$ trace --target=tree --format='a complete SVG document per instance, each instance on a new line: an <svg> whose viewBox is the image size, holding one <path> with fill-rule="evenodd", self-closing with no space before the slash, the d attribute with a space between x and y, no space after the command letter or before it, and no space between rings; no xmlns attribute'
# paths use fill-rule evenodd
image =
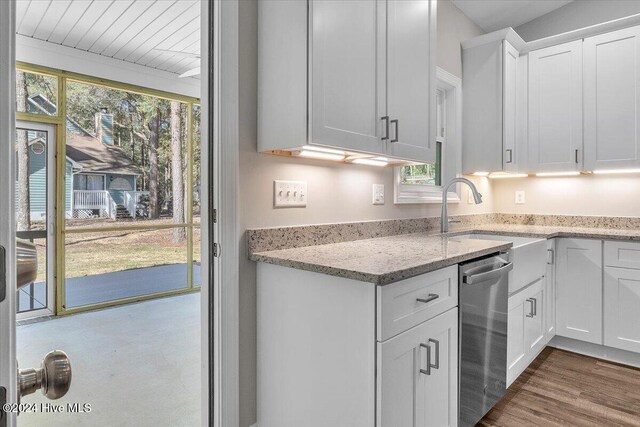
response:
<svg viewBox="0 0 640 427"><path fill-rule="evenodd" d="M155 113L151 118L149 125L150 134L149 143L149 192L150 214L150 218L159 218L160 214L160 210L158 184L158 155L159 137L160 109L158 105L155 109Z"/></svg>
<svg viewBox="0 0 640 427"><path fill-rule="evenodd" d="M17 229L20 231L30 230L31 226L30 219L30 200L29 175L28 134L26 130L17 129L16 134L17 168L17 185L18 189L17 212ZM28 95L27 83L24 72L16 71L17 111L22 112L26 112Z"/></svg>
<svg viewBox="0 0 640 427"><path fill-rule="evenodd" d="M184 182L183 175L182 143L181 132L182 134L181 123L181 104L177 101L171 101L170 111L171 119L170 123L171 133L171 144L172 160L171 164L173 201L172 205L173 209L173 224L185 224ZM173 229L173 238L175 243L179 243L186 238L185 229L181 227Z"/></svg>

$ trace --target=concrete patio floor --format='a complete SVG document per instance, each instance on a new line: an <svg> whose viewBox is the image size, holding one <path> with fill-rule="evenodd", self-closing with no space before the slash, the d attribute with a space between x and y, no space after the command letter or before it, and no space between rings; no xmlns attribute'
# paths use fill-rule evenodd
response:
<svg viewBox="0 0 640 427"><path fill-rule="evenodd" d="M164 265L112 272L72 278L66 278L65 283L66 306L70 308L110 301L186 288L187 284L187 264L169 264ZM36 282L34 286L34 297L29 296L29 286L24 287L20 290L18 303L20 312L29 309L30 301L33 297L35 309L46 307L46 287L44 282ZM196 265L193 269L193 280L194 286L200 286L200 268Z"/></svg>
<svg viewBox="0 0 640 427"><path fill-rule="evenodd" d="M20 367L38 367L44 354L53 349L63 349L70 357L73 370L72 385L68 395L56 401L49 401L40 392L23 398L23 403L53 403L65 405L69 403L91 404L91 412L76 414L69 413L47 414L22 413L18 418L18 427L127 426L200 426L200 376L200 292L163 298L17 326L17 350Z"/></svg>

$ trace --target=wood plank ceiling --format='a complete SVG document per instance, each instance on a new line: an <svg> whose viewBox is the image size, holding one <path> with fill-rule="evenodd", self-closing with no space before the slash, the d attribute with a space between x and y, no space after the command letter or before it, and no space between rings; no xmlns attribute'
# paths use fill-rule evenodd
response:
<svg viewBox="0 0 640 427"><path fill-rule="evenodd" d="M198 66L199 60L192 55L200 55L200 2L196 0L17 0L17 33L21 35L156 69L179 74ZM183 52L191 55L168 52L164 50Z"/></svg>

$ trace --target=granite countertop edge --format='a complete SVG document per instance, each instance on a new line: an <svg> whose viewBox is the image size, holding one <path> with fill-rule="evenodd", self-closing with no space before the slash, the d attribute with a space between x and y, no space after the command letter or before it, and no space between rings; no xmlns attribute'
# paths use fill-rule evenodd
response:
<svg viewBox="0 0 640 427"><path fill-rule="evenodd" d="M410 266L382 273L374 273L361 270L299 260L279 254L277 250L253 253L248 258L253 261L261 262L339 277L381 285L385 285L494 253L505 250L511 247L512 243L496 241L494 246L487 248L449 257L445 256L435 259L427 260L422 264ZM640 230L630 229L605 229L553 226L540 226L497 224L488 224L458 229L447 234L446 237L455 237L459 235L472 233L483 234L507 235L516 237L553 238L583 238L613 240L640 241ZM361 241L373 241L377 238L359 240ZM430 236L436 237L440 234L435 233ZM417 234L410 232L407 236ZM306 249L314 246L307 246Z"/></svg>

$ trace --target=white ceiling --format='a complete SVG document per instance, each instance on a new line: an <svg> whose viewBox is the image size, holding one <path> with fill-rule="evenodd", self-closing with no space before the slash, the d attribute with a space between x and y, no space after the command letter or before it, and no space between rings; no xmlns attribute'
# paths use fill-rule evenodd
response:
<svg viewBox="0 0 640 427"><path fill-rule="evenodd" d="M514 28L559 8L571 2L573 0L452 0L455 5L468 17L485 31L489 32L509 27Z"/></svg>
<svg viewBox="0 0 640 427"><path fill-rule="evenodd" d="M17 33L21 35L119 60L173 73L180 74L199 65L199 59L155 50L161 49L200 54L200 2L196 0L17 0Z"/></svg>

